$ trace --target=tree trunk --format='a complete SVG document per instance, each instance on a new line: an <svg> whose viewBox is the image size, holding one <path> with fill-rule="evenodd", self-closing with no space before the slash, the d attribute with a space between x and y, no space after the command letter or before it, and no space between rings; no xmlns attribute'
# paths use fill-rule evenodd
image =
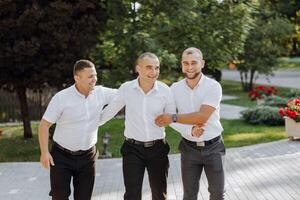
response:
<svg viewBox="0 0 300 200"><path fill-rule="evenodd" d="M256 71L255 69L251 69L250 72L250 77L248 91L251 91L253 88L253 83L254 75Z"/></svg>
<svg viewBox="0 0 300 200"><path fill-rule="evenodd" d="M214 73L214 77L217 82L220 82L222 79L222 71L218 69L215 69Z"/></svg>
<svg viewBox="0 0 300 200"><path fill-rule="evenodd" d="M249 90L248 91L249 86L248 79L248 72L244 71L242 72L240 72L240 76L243 90L244 92L248 92Z"/></svg>
<svg viewBox="0 0 300 200"><path fill-rule="evenodd" d="M240 77L243 91L244 91L245 85L246 84L243 76L243 72L241 70L240 73Z"/></svg>
<svg viewBox="0 0 300 200"><path fill-rule="evenodd" d="M19 86L15 88L19 99L21 110L21 115L23 123L24 133L24 139L32 138L32 131L30 123L29 112L27 100L26 93L26 88L23 86Z"/></svg>
<svg viewBox="0 0 300 200"><path fill-rule="evenodd" d="M297 46L298 42L296 38L295 36L292 40L292 55L295 56L300 56L300 52L298 48L298 44Z"/></svg>
<svg viewBox="0 0 300 200"><path fill-rule="evenodd" d="M252 90L253 86L253 81L256 70L252 69L251 68L250 72L249 71L245 72L246 71L241 72L240 70L240 76L242 87L244 92L248 92ZM247 73L251 73L250 74L249 80L248 81L248 76L249 74Z"/></svg>

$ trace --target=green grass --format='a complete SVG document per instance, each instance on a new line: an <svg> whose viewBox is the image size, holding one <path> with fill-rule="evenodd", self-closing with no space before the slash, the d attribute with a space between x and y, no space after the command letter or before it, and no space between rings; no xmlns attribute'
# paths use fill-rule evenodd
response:
<svg viewBox="0 0 300 200"><path fill-rule="evenodd" d="M262 143L274 141L283 139L287 138L287 136L285 132L285 127L283 126L275 126L259 125L255 125L249 124L241 120L221 120L224 130L223 135L226 147L239 147L249 145Z"/></svg>
<svg viewBox="0 0 300 200"><path fill-rule="evenodd" d="M37 132L37 124L33 125L32 124L33 137L32 139L24 140L23 137L23 128L22 126L18 126L0 127L0 128L3 132L1 137L0 138L0 162L6 162L33 161L38 161L39 159L39 150Z"/></svg>
<svg viewBox="0 0 300 200"><path fill-rule="evenodd" d="M230 95L238 97L236 98L238 99L225 100L221 102L223 103L247 107L252 107L256 105L256 103L255 101L251 101L248 96L248 93L244 92L243 93L241 82L223 80L221 82L222 87L223 95Z"/></svg>
<svg viewBox="0 0 300 200"><path fill-rule="evenodd" d="M263 125L251 125L239 120L221 120L224 130L223 134L226 147L237 147L254 144L269 142L287 138L284 131L284 126L271 127ZM31 140L23 140L22 126L4 127L0 128L3 132L0 138L0 162L9 162L32 161L39 161L39 148L37 134L37 125L32 125L34 136ZM120 157L120 148L124 140L123 132L124 128L124 120L120 119L113 119L99 129L97 148L102 152L102 135L107 131L111 137L109 144L109 151L112 152L113 157ZM181 137L179 133L170 128L166 128L167 136L167 140L170 145L171 149L170 153L178 153L177 148Z"/></svg>

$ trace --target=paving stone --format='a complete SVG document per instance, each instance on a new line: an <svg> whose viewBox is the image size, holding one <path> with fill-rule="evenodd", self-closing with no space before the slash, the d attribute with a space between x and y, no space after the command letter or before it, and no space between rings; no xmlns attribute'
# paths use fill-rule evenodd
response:
<svg viewBox="0 0 300 200"><path fill-rule="evenodd" d="M275 142L244 147L227 149L227 153L225 158L226 182L226 200L251 200L255 199L274 200L300 200L300 195L299 191L300 185L300 141L293 141L284 140ZM0 199L11 200L46 200L50 199L48 195L49 191L49 171L41 167L39 163L35 162L22 162L18 163L0 163ZM96 166L97 170L96 179L93 196L92 200L119 200L123 198L124 190L122 172L122 159L115 159L97 160ZM170 169L168 181L168 200L181 200L183 196L180 167L180 157L177 153L169 156L170 162ZM204 173L200 181L199 200L209 199L209 194L207 190L207 181ZM145 174L143 186L143 200L151 200L151 194L147 174Z"/></svg>

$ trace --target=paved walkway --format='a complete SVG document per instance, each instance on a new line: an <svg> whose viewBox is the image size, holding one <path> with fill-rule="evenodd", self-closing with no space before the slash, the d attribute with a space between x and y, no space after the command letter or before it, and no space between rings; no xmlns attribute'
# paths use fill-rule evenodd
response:
<svg viewBox="0 0 300 200"><path fill-rule="evenodd" d="M220 117L223 119L240 119L241 117L241 116L240 112L247 109L246 107L237 106L233 105L225 104L221 104L220 107ZM222 100L235 99L238 97L227 95L223 95L222 98Z"/></svg>
<svg viewBox="0 0 300 200"><path fill-rule="evenodd" d="M285 87L289 88L300 89L300 80L299 82L300 76L300 71L298 70L279 70L274 72L274 76L268 76L260 74L256 80L254 82L257 84L261 84L277 86ZM222 70L222 79L225 80L229 80L240 81L240 76L238 71L234 70Z"/></svg>
<svg viewBox="0 0 300 200"><path fill-rule="evenodd" d="M284 140L281 141L245 147L228 149L226 157L226 200L232 200L300 200L300 141L290 141ZM0 163L0 200L47 200L49 187L49 172L41 167L40 164L36 163ZM121 159L97 160L97 176L93 196L93 200L121 200L124 190L121 166ZM177 153L176 155L170 155L170 171L168 181L168 200L181 200L183 194L181 182L180 163L180 158ZM200 183L199 200L208 200L207 183L205 176L203 176ZM143 200L151 200L149 185L147 176L145 176L143 191Z"/></svg>
<svg viewBox="0 0 300 200"><path fill-rule="evenodd" d="M246 110L247 108L239 106L232 105L226 104L221 104L220 109L220 114L222 119L240 119L241 117L241 116L240 112Z"/></svg>

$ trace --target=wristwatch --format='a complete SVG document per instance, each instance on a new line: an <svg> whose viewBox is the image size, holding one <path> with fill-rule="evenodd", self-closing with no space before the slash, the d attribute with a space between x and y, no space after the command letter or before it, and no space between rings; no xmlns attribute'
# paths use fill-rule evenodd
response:
<svg viewBox="0 0 300 200"><path fill-rule="evenodd" d="M178 120L177 115L178 114L172 114L172 121L173 123L177 122L177 118Z"/></svg>

